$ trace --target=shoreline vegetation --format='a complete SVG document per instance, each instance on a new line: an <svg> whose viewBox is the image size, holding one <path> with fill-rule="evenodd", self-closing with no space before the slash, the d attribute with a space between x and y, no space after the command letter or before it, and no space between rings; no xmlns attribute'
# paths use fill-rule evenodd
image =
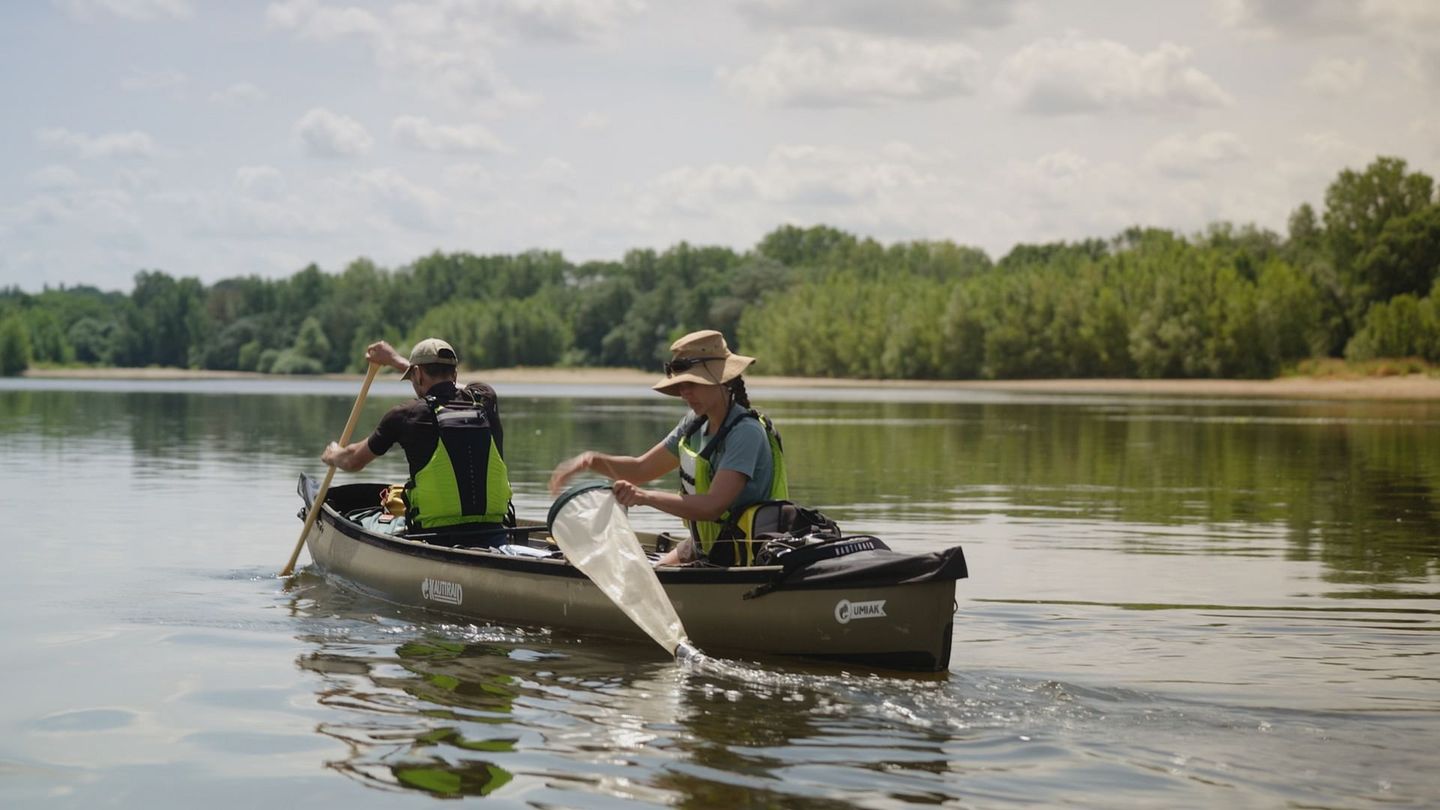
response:
<svg viewBox="0 0 1440 810"><path fill-rule="evenodd" d="M65 286L32 294L0 286L0 377L35 367L183 368L310 376L359 371L366 344L383 338L401 350L426 337L441 336L477 368L656 369L676 338L701 328L718 329L736 351L763 359L763 372L803 379L933 380L1010 389L1052 385L1072 390L1287 392L1300 386L1289 377L1364 377L1363 382L1325 382L1320 388L1358 396L1415 386L1380 378L1433 373L1440 364L1440 200L1434 180L1397 157L1379 157L1362 171L1342 170L1327 189L1321 210L1303 202L1290 217L1287 236L1251 225L1216 222L1194 235L1137 224L1108 239L1017 245L996 261L982 249L942 239L889 244L827 226L782 225L745 250L680 242L665 250L633 248L618 260L569 261L559 252L536 249L514 254L433 253L392 269L359 257L336 274L311 264L287 278L235 277L208 283L156 269L139 270L131 293Z"/></svg>
<svg viewBox="0 0 1440 810"><path fill-rule="evenodd" d="M759 391L778 388L865 388L1002 391L1025 393L1178 396L1209 398L1270 398L1340 400L1440 400L1440 376L1420 373L1369 375L1338 373L1287 376L1263 380L1235 379L1033 379L1011 380L887 380L746 375L747 387ZM502 369L462 370L461 379L506 384L607 385L647 387L658 379L657 373L628 368L588 367L577 368L515 367ZM143 380L298 379L297 375L155 367L139 368L30 368L22 376L34 379ZM312 375L318 379L360 380L363 373ZM399 378L386 372L381 378Z"/></svg>

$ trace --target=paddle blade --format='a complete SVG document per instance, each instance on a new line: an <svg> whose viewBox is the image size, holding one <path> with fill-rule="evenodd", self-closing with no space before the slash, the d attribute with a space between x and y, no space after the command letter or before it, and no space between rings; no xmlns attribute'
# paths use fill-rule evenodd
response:
<svg viewBox="0 0 1440 810"><path fill-rule="evenodd" d="M552 508L550 519L552 535L571 563L585 574L638 626L673 656L682 643L688 644L682 624L631 527L625 510L619 505L608 487L600 486L574 490L561 496Z"/></svg>

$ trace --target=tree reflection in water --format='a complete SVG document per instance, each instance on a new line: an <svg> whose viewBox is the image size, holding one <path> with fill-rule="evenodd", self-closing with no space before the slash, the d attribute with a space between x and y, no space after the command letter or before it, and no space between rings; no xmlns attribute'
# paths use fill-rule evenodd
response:
<svg viewBox="0 0 1440 810"><path fill-rule="evenodd" d="M513 679L505 673L476 678L484 669L466 665L467 659L506 655L508 651L495 645L459 643L443 639L421 638L402 642L389 657L370 657L360 644L349 654L323 649L301 656L298 664L336 684L320 692L320 704L343 710L355 720L344 723L321 723L318 732L345 742L351 753L346 759L329 763L336 771L376 788L421 790L440 796L487 795L514 779L509 771L487 759L471 757L472 753L513 753L517 739L509 736L467 736L462 726L508 723L514 700ZM431 725L432 720L453 721L455 725Z"/></svg>

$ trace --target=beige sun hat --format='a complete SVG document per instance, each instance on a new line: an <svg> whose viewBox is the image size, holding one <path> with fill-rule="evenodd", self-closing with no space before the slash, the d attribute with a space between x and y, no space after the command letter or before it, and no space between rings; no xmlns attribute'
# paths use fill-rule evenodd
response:
<svg viewBox="0 0 1440 810"><path fill-rule="evenodd" d="M452 346L446 341L436 338L428 338L417 343L412 350L409 357L410 365L402 376L402 379L410 379L419 366L437 363L458 366L458 357Z"/></svg>
<svg viewBox="0 0 1440 810"><path fill-rule="evenodd" d="M666 377L651 387L655 390L673 396L679 396L675 388L681 383L690 382L705 385L716 385L726 383L741 375L749 365L755 362L755 358L732 353L729 349L722 333L714 330L703 330L690 333L677 340L670 346L672 357L664 366Z"/></svg>

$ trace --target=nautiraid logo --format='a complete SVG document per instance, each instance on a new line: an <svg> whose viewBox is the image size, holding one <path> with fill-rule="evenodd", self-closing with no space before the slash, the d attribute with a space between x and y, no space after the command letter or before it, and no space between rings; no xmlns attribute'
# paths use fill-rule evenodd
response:
<svg viewBox="0 0 1440 810"><path fill-rule="evenodd" d="M421 588L423 599L455 605L460 605L463 600L463 587L458 583L426 578L423 582Z"/></svg>
<svg viewBox="0 0 1440 810"><path fill-rule="evenodd" d="M837 623L846 624L853 620L887 617L884 608L887 600L882 600L859 602L852 602L848 600L840 600L835 607L834 613Z"/></svg>

